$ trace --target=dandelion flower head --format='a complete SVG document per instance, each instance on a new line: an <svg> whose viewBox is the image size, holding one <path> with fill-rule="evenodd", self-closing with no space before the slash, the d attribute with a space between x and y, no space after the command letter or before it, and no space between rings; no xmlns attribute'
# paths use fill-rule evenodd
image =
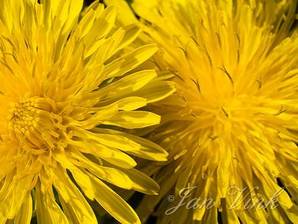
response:
<svg viewBox="0 0 298 224"><path fill-rule="evenodd" d="M139 33L139 29L134 26L119 28L115 27L116 11L113 7L104 8L97 0L82 13L83 0L17 0L2 0L0 6L0 138L0 223L30 223L32 216L36 216L38 223L46 224L85 223L98 223L89 202L93 201L99 204L121 223L140 223L136 214L128 204L106 184L109 183L125 189L138 191L149 194L156 194L159 189L158 185L147 176L134 168L136 164L135 157L161 161L166 160L167 153L160 147L153 143L123 131L158 124L160 120L160 116L140 109L148 104L164 98L174 91L171 84L158 78L154 70L143 70L138 67L157 51L155 45L147 45L137 48L129 47Z"/></svg>
<svg viewBox="0 0 298 224"><path fill-rule="evenodd" d="M154 107L163 117L161 127L152 132L151 137L169 151L169 162L157 171L152 171L161 186L161 195L152 197L146 196L139 208L139 215L145 218L153 212L155 206L159 205L156 212L161 223L217 223L220 218L225 223L297 223L298 152L296 143L298 139L298 35L290 28L295 19L296 1L267 1L243 0L239 1L211 0L194 1L180 0L146 1L134 0L131 6L142 21L141 25L149 37L155 41L162 50L154 59L158 69L172 71L177 88L176 94ZM191 188L183 205L170 215L165 215L165 209L173 207L181 202L181 190ZM269 201L276 195L273 207L259 205ZM173 192L177 201L168 200L167 196ZM205 200L211 199L214 205L207 208ZM129 13L128 7L122 5L124 10ZM131 22L137 22L131 14Z"/></svg>

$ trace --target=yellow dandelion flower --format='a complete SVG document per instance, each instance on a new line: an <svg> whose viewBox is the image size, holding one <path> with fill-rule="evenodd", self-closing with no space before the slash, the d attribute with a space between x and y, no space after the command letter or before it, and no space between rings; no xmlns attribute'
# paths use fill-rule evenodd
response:
<svg viewBox="0 0 298 224"><path fill-rule="evenodd" d="M298 223L298 152L297 148L298 134L298 41L296 33L292 34L291 27L295 17L296 1L246 0L235 1L215 0L192 1L186 0L144 1L134 0L132 7L143 22L143 27L147 33L162 49L155 61L159 69L172 71L175 75L174 80L177 86L177 94L153 108L162 114L164 119L161 126L150 135L169 151L171 161L160 169L148 167L149 171L154 174L161 186L160 196L146 197L140 205L138 212L144 219L153 212L154 207L159 204L157 211L160 223L216 223L220 220L224 223ZM123 23L137 22L125 4L122 2L117 5L130 15L129 20L123 18Z"/></svg>
<svg viewBox="0 0 298 224"><path fill-rule="evenodd" d="M171 84L158 78L154 70L142 70L137 68L157 51L155 45L147 45L137 48L127 47L135 40L140 30L134 26L119 28L114 27L116 12L112 7L106 8L97 1L81 13L83 0L18 0L2 0L0 5L0 126L0 223L30 223L31 218L36 215L38 223L49 224L79 223L86 224L97 223L95 215L88 202L95 201L121 223L140 223L139 219L131 207L106 184L106 182L125 189L134 190L149 194L156 194L160 187L151 179L133 167L137 166L134 156L157 161L166 161L167 154L162 148L151 142L127 133L123 130L145 127L159 123L160 119L158 115L139 109L150 103L164 98L174 91Z"/></svg>

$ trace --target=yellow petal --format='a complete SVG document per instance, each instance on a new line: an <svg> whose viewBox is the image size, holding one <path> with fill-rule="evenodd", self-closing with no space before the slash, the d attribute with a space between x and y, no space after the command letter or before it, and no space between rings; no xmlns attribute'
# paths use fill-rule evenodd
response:
<svg viewBox="0 0 298 224"><path fill-rule="evenodd" d="M16 224L29 224L31 223L32 213L32 198L30 192L25 198L22 206L20 210L16 216L14 221L15 223Z"/></svg>
<svg viewBox="0 0 298 224"><path fill-rule="evenodd" d="M139 28L134 25L124 26L125 31L125 35L122 40L120 46L118 47L122 49L130 44L137 38L141 31L140 28Z"/></svg>
<svg viewBox="0 0 298 224"><path fill-rule="evenodd" d="M49 224L58 224L56 223L63 224L67 224L69 223L66 216L65 215L59 206L56 202L54 198L53 192L41 192L40 188L38 187L37 187L35 192L36 192L35 196L36 208L37 219L38 223Z"/></svg>
<svg viewBox="0 0 298 224"><path fill-rule="evenodd" d="M126 169L128 170L123 170L124 173L128 175L128 176L132 182L132 186L134 190L147 194L153 195L157 195L160 189L158 184L153 180L145 174L135 169Z"/></svg>
<svg viewBox="0 0 298 224"><path fill-rule="evenodd" d="M109 64L107 64L103 73L104 77L110 78L113 77L117 77L122 76L126 73L132 70L138 66L143 63L153 55L156 53L157 49L156 45L151 44L149 45L145 45L136 49L130 53L123 56L115 60Z"/></svg>
<svg viewBox="0 0 298 224"><path fill-rule="evenodd" d="M126 97L116 102L116 103L118 106L119 110L130 111L138 109L147 105L147 100L145 98L139 97Z"/></svg>
<svg viewBox="0 0 298 224"><path fill-rule="evenodd" d="M141 146L137 143L128 138L125 137L120 135L121 136L114 134L106 134L96 133L89 137L95 140L100 144L102 144L108 147L116 148L125 151L132 151L140 149Z"/></svg>
<svg viewBox="0 0 298 224"><path fill-rule="evenodd" d="M97 133L107 133L119 136L122 136L126 138L124 139L129 139L136 143L140 146L139 148L135 147L129 147L131 148L125 147L121 147L122 150L127 152L128 153L144 159L160 161L166 161L167 159L168 153L161 147L153 142L143 138L133 135L118 131L100 128L96 128L92 130L96 132Z"/></svg>
<svg viewBox="0 0 298 224"><path fill-rule="evenodd" d="M140 128L142 128L158 124L160 123L160 116L150 112L140 111L122 111L124 112L120 112L115 116L111 118L107 121L104 121L103 124L112 125L129 129Z"/></svg>
<svg viewBox="0 0 298 224"><path fill-rule="evenodd" d="M67 33L74 25L76 23L83 5L83 0L66 0L62 2L57 0L41 0L41 2L44 8L46 26L53 29L57 29L57 31L61 31L59 30L62 29L62 33Z"/></svg>
<svg viewBox="0 0 298 224"><path fill-rule="evenodd" d="M33 178L33 176L32 175L28 175L24 177L18 177L15 173L11 173L13 174L9 175L4 179L0 189L0 202L1 200L0 206L0 210L4 217L8 219L13 219L21 208L23 203L26 199L26 197L30 191Z"/></svg>
<svg viewBox="0 0 298 224"><path fill-rule="evenodd" d="M166 98L174 93L176 88L175 87L174 83L165 81L153 81L151 82L143 88L136 92L135 95L144 97L147 101L147 103L151 103L159 101Z"/></svg>
<svg viewBox="0 0 298 224"><path fill-rule="evenodd" d="M138 23L138 22L128 4L125 0L104 0L104 1L107 5L112 6L110 5L117 7L119 13L118 20L124 25L126 25Z"/></svg>
<svg viewBox="0 0 298 224"><path fill-rule="evenodd" d="M80 187L84 193L89 199L93 200L95 195L95 192L92 185L91 181L89 177L85 172L78 168L72 168L70 171L76 182Z"/></svg>
<svg viewBox="0 0 298 224"><path fill-rule="evenodd" d="M98 203L108 212L116 219L121 223L126 224L141 224L141 223L137 215L133 209L118 195L107 186L101 181L95 177L93 177L93 181L94 187L96 190L96 196L95 198Z"/></svg>
<svg viewBox="0 0 298 224"><path fill-rule="evenodd" d="M123 172L122 171L115 168L110 167L106 167L91 161L88 158L77 152L73 152L75 153L71 153L71 157L75 159L77 161L73 161L73 162L78 164L78 166L82 167L88 170L88 171L96 176L101 179L117 186L121 188L130 189L132 189L132 183L129 177ZM82 185L82 189L83 189L88 185L89 187L89 178L86 184L86 181L76 181ZM74 176L77 180L75 172ZM84 192L86 191L85 189ZM94 197L93 195L92 198Z"/></svg>
<svg viewBox="0 0 298 224"><path fill-rule="evenodd" d="M132 4L133 9L137 12L141 12L142 17L149 20L150 21L156 21L156 15L158 15L157 11L157 7L160 2L156 0L148 1L138 0L134 0Z"/></svg>
<svg viewBox="0 0 298 224"><path fill-rule="evenodd" d="M60 166L54 171L55 175L54 185L59 195L60 200L62 203L64 211L71 223L85 223L96 224L97 222L96 218L92 209L86 199L71 180L67 173ZM81 176L75 180L81 180L87 180L87 177L80 177L84 175L83 172L79 173L78 168L75 174L77 178L80 174ZM85 185L85 191L87 187L92 188L88 190L93 192L93 185Z"/></svg>
<svg viewBox="0 0 298 224"><path fill-rule="evenodd" d="M128 169L133 167L137 165L136 164L135 160L128 155L114 148L105 146L94 141L94 134L89 134L75 133L76 136L86 138L90 140L89 144L87 139L83 142L79 141L74 141L70 143L77 147L80 151L87 154L91 154L108 162L114 165L119 167L128 168Z"/></svg>
<svg viewBox="0 0 298 224"><path fill-rule="evenodd" d="M103 88L96 92L97 95L101 97L101 99L99 103L99 105L105 105L114 101L124 96L129 95L138 90L142 88L152 80L158 76L154 70L144 70L129 75L129 76L124 77L119 80L112 83L108 86Z"/></svg>

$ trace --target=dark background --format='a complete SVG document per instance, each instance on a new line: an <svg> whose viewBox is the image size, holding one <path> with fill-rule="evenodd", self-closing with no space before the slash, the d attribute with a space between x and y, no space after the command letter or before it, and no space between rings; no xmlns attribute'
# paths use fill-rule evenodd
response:
<svg viewBox="0 0 298 224"><path fill-rule="evenodd" d="M95 1L96 0L84 0L85 7L86 6L87 6L91 4L91 3ZM103 0L100 0L100 2L103 2ZM128 1L129 1L130 0L128 0ZM145 1L146 1L147 0L145 0Z"/></svg>
<svg viewBox="0 0 298 224"><path fill-rule="evenodd" d="M85 5L89 5L93 2L95 1L93 0L85 0Z"/></svg>

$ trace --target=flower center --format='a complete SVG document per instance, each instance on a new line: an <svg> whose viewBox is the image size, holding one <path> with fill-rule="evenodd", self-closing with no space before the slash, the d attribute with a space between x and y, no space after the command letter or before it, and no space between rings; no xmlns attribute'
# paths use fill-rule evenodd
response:
<svg viewBox="0 0 298 224"><path fill-rule="evenodd" d="M24 149L35 150L41 150L45 151L52 150L57 148L66 147L62 144L61 140L63 136L65 128L62 124L62 117L55 112L55 102L48 98L41 98L38 97L34 98L27 98L19 102L12 105L10 109L9 126L10 133L12 138L16 139Z"/></svg>
<svg viewBox="0 0 298 224"><path fill-rule="evenodd" d="M35 129L38 125L40 109L37 108L35 102L31 100L27 100L16 104L12 106L11 112L10 127L15 133L22 134L27 134Z"/></svg>

